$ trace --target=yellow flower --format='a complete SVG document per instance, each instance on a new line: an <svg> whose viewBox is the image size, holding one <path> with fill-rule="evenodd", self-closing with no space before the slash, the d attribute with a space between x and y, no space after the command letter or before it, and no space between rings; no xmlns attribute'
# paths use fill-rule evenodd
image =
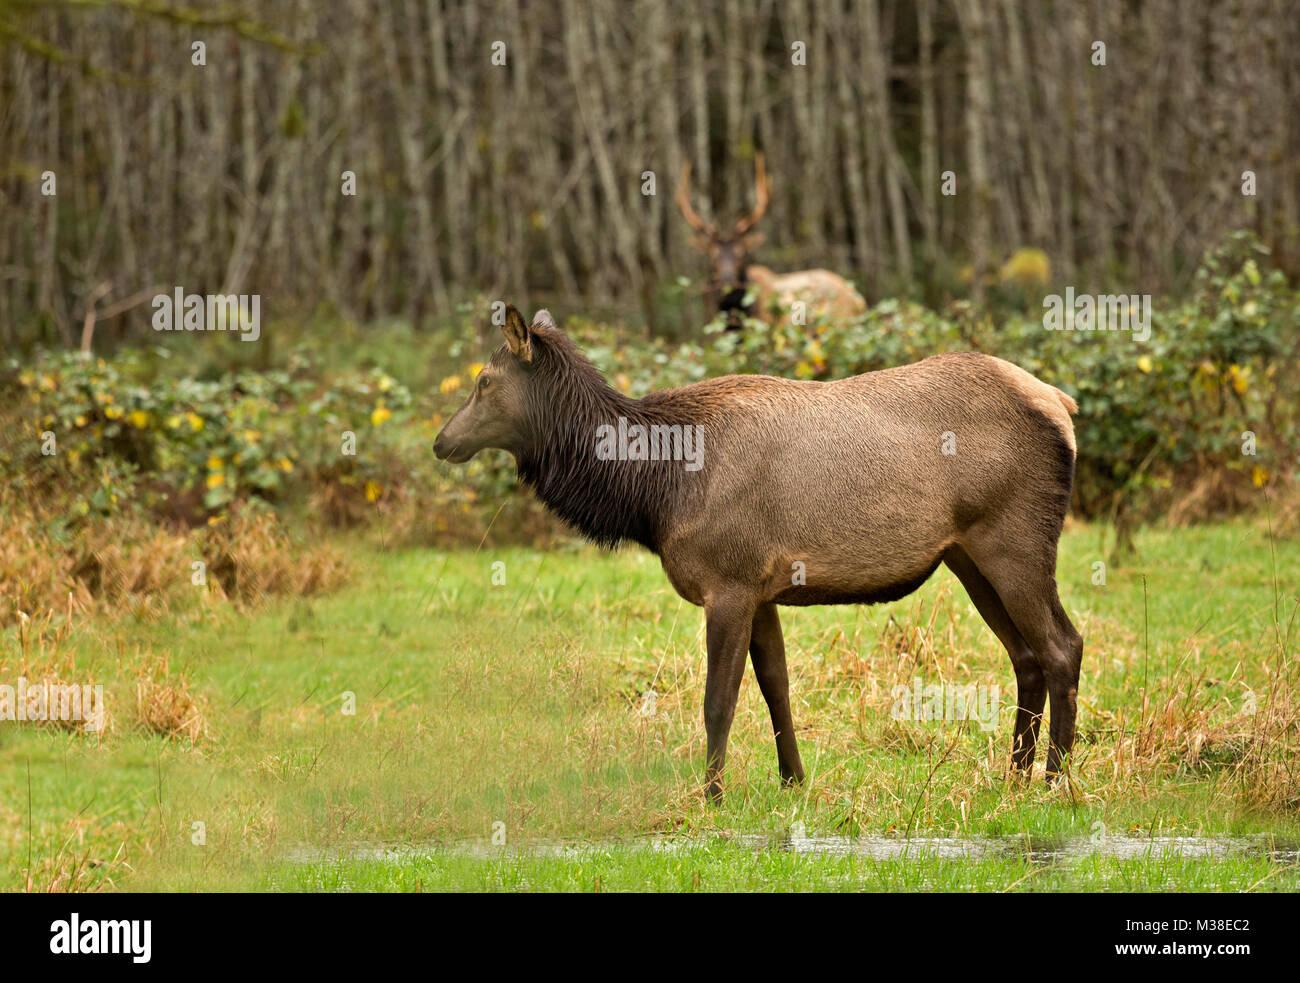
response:
<svg viewBox="0 0 1300 983"><path fill-rule="evenodd" d="M390 410L381 405L373 410L371 416L372 425L379 426L391 418L392 414Z"/></svg>
<svg viewBox="0 0 1300 983"><path fill-rule="evenodd" d="M128 421L135 427L139 429L144 429L148 426L149 417L146 412L139 410L133 410L128 416Z"/></svg>
<svg viewBox="0 0 1300 983"><path fill-rule="evenodd" d="M461 388L461 380L459 376L454 375L446 378L440 383L440 391L444 394L449 394Z"/></svg>
<svg viewBox="0 0 1300 983"><path fill-rule="evenodd" d="M1250 373L1249 367L1243 368L1236 364L1230 366L1229 374L1233 388L1238 394L1244 394L1247 390L1249 386L1248 377Z"/></svg>
<svg viewBox="0 0 1300 983"><path fill-rule="evenodd" d="M209 474L206 479L206 484L209 489L213 489L219 487L224 484L224 472L217 471Z"/></svg>
<svg viewBox="0 0 1300 983"><path fill-rule="evenodd" d="M20 374L19 379L20 384L25 387L30 386L34 380L34 373L30 371L25 371Z"/></svg>
<svg viewBox="0 0 1300 983"><path fill-rule="evenodd" d="M1144 355L1139 358L1137 363L1139 370L1145 373L1150 373L1154 367L1151 359L1148 355Z"/></svg>
<svg viewBox="0 0 1300 983"><path fill-rule="evenodd" d="M1270 476L1268 471L1257 465L1252 468L1252 481L1255 487L1262 488L1267 482Z"/></svg>
<svg viewBox="0 0 1300 983"><path fill-rule="evenodd" d="M214 455L208 458L207 465L208 470L213 471L220 470L223 465L223 459Z"/></svg>
<svg viewBox="0 0 1300 983"><path fill-rule="evenodd" d="M168 416L167 423L168 429L175 429L179 427L181 423L181 417L177 415Z"/></svg>
<svg viewBox="0 0 1300 983"><path fill-rule="evenodd" d="M287 473L292 472L294 468L293 463L286 457L282 457L276 464L281 470Z"/></svg>
<svg viewBox="0 0 1300 983"><path fill-rule="evenodd" d="M82 414L78 414L75 419L75 424L77 427L81 427L85 426L87 421L85 416Z"/></svg>
<svg viewBox="0 0 1300 983"><path fill-rule="evenodd" d="M243 431L244 440L248 443L255 443L259 440L261 435L260 431L250 429Z"/></svg>
<svg viewBox="0 0 1300 983"><path fill-rule="evenodd" d="M484 364L475 362L470 364L467 369L467 374L472 378L476 378L484 367Z"/></svg>
<svg viewBox="0 0 1300 983"><path fill-rule="evenodd" d="M123 410L119 407L113 406L108 406L105 410L105 416L109 419L114 420L122 418L125 414Z"/></svg>
<svg viewBox="0 0 1300 983"><path fill-rule="evenodd" d="M204 419L191 411L187 411L185 415L193 431L201 431L205 425Z"/></svg>
<svg viewBox="0 0 1300 983"><path fill-rule="evenodd" d="M48 375L42 375L39 385L39 388L46 391L53 391L56 387L54 379Z"/></svg>
<svg viewBox="0 0 1300 983"><path fill-rule="evenodd" d="M382 494L382 490L381 486L372 481L368 480L365 485L365 496L368 502L374 503Z"/></svg>
<svg viewBox="0 0 1300 983"><path fill-rule="evenodd" d="M381 392L386 392L391 389L393 381L387 374L381 376L378 383L378 387Z"/></svg>

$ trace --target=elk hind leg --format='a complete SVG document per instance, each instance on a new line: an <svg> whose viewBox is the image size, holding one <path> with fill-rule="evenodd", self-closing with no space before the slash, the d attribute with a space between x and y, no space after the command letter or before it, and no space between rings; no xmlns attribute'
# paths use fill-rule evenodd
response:
<svg viewBox="0 0 1300 983"><path fill-rule="evenodd" d="M954 546L945 553L944 562L959 579L980 615L1005 648L1012 662L1017 684L1017 709L1013 732L1011 764L1013 771L1027 772L1032 768L1047 691L1044 675L1037 657L1016 627L996 591L961 546Z"/></svg>
<svg viewBox="0 0 1300 983"><path fill-rule="evenodd" d="M784 641L776 604L766 603L759 606L753 620L750 644L750 653L755 675L768 706L775 735L780 776L783 784L787 786L803 782L804 774L797 746L789 697L789 686Z"/></svg>

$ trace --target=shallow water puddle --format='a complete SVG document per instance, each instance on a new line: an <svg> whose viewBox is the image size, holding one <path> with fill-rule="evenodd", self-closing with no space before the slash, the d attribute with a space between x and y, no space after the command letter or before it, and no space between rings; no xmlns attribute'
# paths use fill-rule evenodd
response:
<svg viewBox="0 0 1300 983"><path fill-rule="evenodd" d="M521 857L577 859L605 854L652 852L673 855L720 845L738 845L758 851L769 850L805 855L857 857L876 860L913 860L1026 859L1034 864L1057 865L1097 857L1124 859L1216 859L1260 857L1282 864L1300 864L1300 843L1279 841L1268 835L1228 837L1130 837L1117 835L1069 838L1014 836L965 838L868 836L864 837L808 836L797 826L783 835L736 834L702 838L658 836L624 840L532 840L520 845L494 845L482 840L454 842L446 845L415 845L360 843L344 849L322 849L304 846L293 847L285 856L290 862L307 863L345 859L386 862L397 862L444 857L468 857L486 860Z"/></svg>

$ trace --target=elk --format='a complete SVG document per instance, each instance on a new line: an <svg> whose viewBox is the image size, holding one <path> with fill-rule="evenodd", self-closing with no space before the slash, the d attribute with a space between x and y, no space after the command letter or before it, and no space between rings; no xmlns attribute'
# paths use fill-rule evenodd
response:
<svg viewBox="0 0 1300 983"><path fill-rule="evenodd" d="M763 153L755 156L755 209L747 215L737 220L729 233L723 233L712 223L701 218L690 202L690 161L684 163L676 197L677 208L696 234L691 239L692 244L710 258L711 269L704 291L708 316L720 312L726 316L728 329L739 329L742 315L772 320L775 313L783 317L797 300L805 303L808 323L818 318L842 318L864 313L866 302L846 279L825 269L814 269L778 275L765 266L751 263L749 257L763 241L762 233L751 231L766 212L770 199L770 182L766 174ZM752 303L744 302L753 287Z"/></svg>
<svg viewBox="0 0 1300 983"><path fill-rule="evenodd" d="M529 324L510 306L502 329L506 342L491 356L467 400L435 439L436 457L461 464L488 447L512 453L520 477L551 510L591 540L609 548L632 541L656 553L671 584L684 599L705 609L707 660L704 712L708 798L719 799L729 733L748 654L774 727L779 777L789 786L805 776L797 747L778 605L869 604L897 600L918 589L943 563L953 572L1009 655L1018 686L1010 765L1014 774L1032 769L1045 701L1050 698L1049 784L1060 776L1073 744L1083 642L1060 603L1055 578L1057 546L1070 499L1075 465L1074 400L1007 361L973 352L939 354L914 364L826 382L747 375L716 378L635 399L614 390L543 310ZM632 436L615 456L607 452L614 432Z"/></svg>

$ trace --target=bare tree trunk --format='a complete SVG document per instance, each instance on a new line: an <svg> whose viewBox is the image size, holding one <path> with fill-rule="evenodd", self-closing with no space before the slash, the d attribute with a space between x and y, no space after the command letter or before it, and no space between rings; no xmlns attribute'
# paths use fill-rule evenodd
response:
<svg viewBox="0 0 1300 983"><path fill-rule="evenodd" d="M932 0L917 0L918 32L918 56L921 109L920 157L921 165L921 219L924 232L926 264L930 271L934 270L939 258L939 170L938 166L939 140L933 58L934 34L932 15Z"/></svg>
<svg viewBox="0 0 1300 983"><path fill-rule="evenodd" d="M971 217L969 239L972 262L972 295L977 302L983 302L985 279L990 273L992 248L990 211L992 195L989 166L985 140L991 109L991 97L988 68L986 11L979 0L958 0L956 6L967 50L967 104L966 117L968 165L970 176L969 208Z"/></svg>

